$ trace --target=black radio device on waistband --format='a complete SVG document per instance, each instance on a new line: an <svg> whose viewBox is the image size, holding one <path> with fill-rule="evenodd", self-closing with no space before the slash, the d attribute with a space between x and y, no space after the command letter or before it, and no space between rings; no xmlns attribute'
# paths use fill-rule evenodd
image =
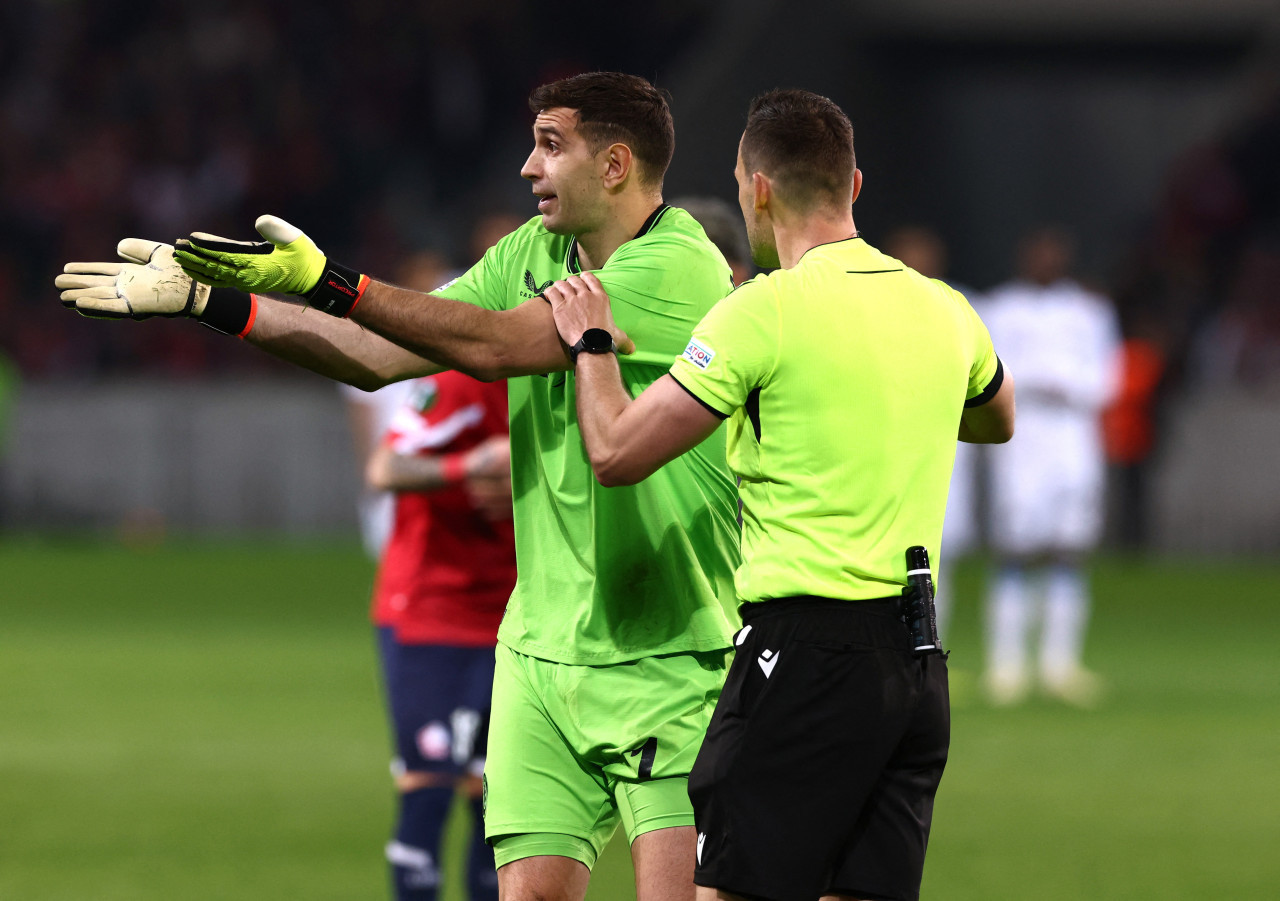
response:
<svg viewBox="0 0 1280 901"><path fill-rule="evenodd" d="M906 554L908 587L903 589L899 611L910 632L913 651L918 656L943 653L938 633L934 596L934 589L927 549L922 546L914 546L907 549Z"/></svg>

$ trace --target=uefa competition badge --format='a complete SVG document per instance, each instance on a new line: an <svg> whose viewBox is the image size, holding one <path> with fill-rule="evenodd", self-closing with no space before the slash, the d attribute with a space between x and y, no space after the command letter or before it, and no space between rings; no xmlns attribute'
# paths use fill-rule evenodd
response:
<svg viewBox="0 0 1280 901"><path fill-rule="evenodd" d="M714 358L715 352L703 345L695 339L691 339L682 356L694 365L703 370L705 370Z"/></svg>

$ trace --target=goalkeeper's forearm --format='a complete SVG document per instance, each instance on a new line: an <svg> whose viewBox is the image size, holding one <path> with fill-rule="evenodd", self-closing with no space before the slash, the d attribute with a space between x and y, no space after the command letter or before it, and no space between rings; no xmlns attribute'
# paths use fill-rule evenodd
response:
<svg viewBox="0 0 1280 901"><path fill-rule="evenodd" d="M448 368L411 352L348 320L327 316L298 303L256 294L256 313L252 327L244 336L245 340L273 356L324 376L366 390L373 390L395 381L431 374Z"/></svg>
<svg viewBox="0 0 1280 901"><path fill-rule="evenodd" d="M508 310L494 311L372 280L352 314L353 320L407 351L485 381L570 369L570 361L556 330L549 306L538 298Z"/></svg>

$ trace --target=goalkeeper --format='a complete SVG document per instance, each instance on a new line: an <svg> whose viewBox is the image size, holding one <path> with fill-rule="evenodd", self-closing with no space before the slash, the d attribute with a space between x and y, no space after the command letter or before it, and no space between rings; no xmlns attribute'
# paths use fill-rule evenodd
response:
<svg viewBox="0 0 1280 901"><path fill-rule="evenodd" d="M505 237L468 272L430 296L381 283L328 260L302 232L271 216L257 221L265 243L243 244L193 233L177 250L154 242L122 241L123 264L71 264L57 281L65 305L91 317L189 316L297 364L364 389L452 367L484 379L511 377L509 395L518 579L500 629L486 773L486 835L495 848L502 898L583 898L593 862L620 821L631 844L639 901L692 898L695 837L686 781L723 681L731 636L727 613L738 554L735 486L727 470L722 429L636 487L606 490L596 484L579 441L571 366L578 354L609 351L613 343L563 346L541 291L556 280L593 269L608 288L619 327L611 336L624 351L623 377L634 394L662 375L687 343L693 326L731 287L728 265L687 212L664 205L660 188L675 145L671 117L664 95L641 78L613 73L591 73L542 86L532 93L534 147L520 173L531 182L540 215ZM267 292L304 296L307 305L266 297Z"/></svg>

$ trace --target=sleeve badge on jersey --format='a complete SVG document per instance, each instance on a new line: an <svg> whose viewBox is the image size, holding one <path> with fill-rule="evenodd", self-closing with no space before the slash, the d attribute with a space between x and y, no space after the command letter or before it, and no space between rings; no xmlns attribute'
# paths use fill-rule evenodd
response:
<svg viewBox="0 0 1280 901"><path fill-rule="evenodd" d="M715 351L708 348L695 339L691 339L688 345L682 355L682 357L701 369L706 370L715 356Z"/></svg>

